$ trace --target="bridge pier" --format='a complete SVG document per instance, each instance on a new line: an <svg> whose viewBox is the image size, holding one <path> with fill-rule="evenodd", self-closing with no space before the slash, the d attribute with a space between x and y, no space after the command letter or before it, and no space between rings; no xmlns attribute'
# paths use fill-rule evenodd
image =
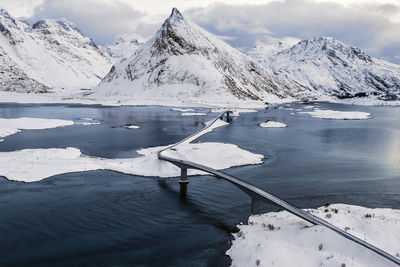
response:
<svg viewBox="0 0 400 267"><path fill-rule="evenodd" d="M179 183L180 185L180 190L181 194L185 194L187 190L187 185L189 182L187 178L187 168L180 168L181 170L181 174Z"/></svg>

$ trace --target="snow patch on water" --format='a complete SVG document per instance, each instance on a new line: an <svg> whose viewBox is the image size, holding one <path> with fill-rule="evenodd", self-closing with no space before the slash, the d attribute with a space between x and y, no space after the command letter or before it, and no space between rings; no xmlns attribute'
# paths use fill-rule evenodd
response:
<svg viewBox="0 0 400 267"><path fill-rule="evenodd" d="M298 112L301 113L308 114L315 118L329 119L350 120L356 120L369 119L372 115L371 113L363 112L347 111L343 111L325 110L315 109L314 111L306 112Z"/></svg>
<svg viewBox="0 0 400 267"><path fill-rule="evenodd" d="M0 118L0 137L4 137L12 135L22 130L30 130L47 129L65 126L73 125L74 123L73 121L69 120L50 119L34 118L22 117L24 118L8 119L4 118Z"/></svg>
<svg viewBox="0 0 400 267"><path fill-rule="evenodd" d="M192 112L186 112L184 113L179 114L182 116L204 116L208 115L206 113Z"/></svg>
<svg viewBox="0 0 400 267"><path fill-rule="evenodd" d="M141 127L137 125L126 125L124 126L123 127L123 128L132 129L140 129Z"/></svg>
<svg viewBox="0 0 400 267"><path fill-rule="evenodd" d="M273 121L265 121L267 122L260 123L259 126L265 128L283 128L287 127L287 124L279 122Z"/></svg>
<svg viewBox="0 0 400 267"><path fill-rule="evenodd" d="M195 110L196 109L188 108L172 108L171 111L182 112L194 112Z"/></svg>

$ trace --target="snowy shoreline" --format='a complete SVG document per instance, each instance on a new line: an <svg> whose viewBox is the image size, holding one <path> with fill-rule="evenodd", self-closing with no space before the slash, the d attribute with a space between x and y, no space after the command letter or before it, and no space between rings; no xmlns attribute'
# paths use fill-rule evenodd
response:
<svg viewBox="0 0 400 267"><path fill-rule="evenodd" d="M270 101L267 104L261 101L254 101L252 100L242 101L238 99L234 101L205 101L202 99L190 99L185 101L167 98L153 99L93 99L76 95L35 94L8 92L0 91L0 103L33 104L73 104L92 105L115 106L156 106L180 108L214 108L243 109L241 110L263 109L271 105L278 105L296 103L326 103L350 105L371 106L400 106L400 100L394 101L390 101L368 98L357 98L338 100L340 99L328 98L318 99L305 102L297 99L279 99L279 101ZM174 111L179 111L175 109Z"/></svg>
<svg viewBox="0 0 400 267"><path fill-rule="evenodd" d="M238 225L240 231L234 235L235 239L231 248L225 253L232 258L232 266L297 266L301 267L320 266L396 266L395 264L372 252L319 225L315 226L285 211L250 216L247 225ZM395 256L400 258L400 210L386 209L381 208L375 209L344 204L334 204L316 209L308 209L309 212L382 249Z"/></svg>

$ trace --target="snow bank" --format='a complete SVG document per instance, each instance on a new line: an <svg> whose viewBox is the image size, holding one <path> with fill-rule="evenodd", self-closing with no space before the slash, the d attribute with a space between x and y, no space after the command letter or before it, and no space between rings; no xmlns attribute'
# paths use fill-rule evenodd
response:
<svg viewBox="0 0 400 267"><path fill-rule="evenodd" d="M361 112L343 111L325 110L315 109L314 111L306 112L298 112L301 113L308 114L315 118L329 119L350 120L359 120L366 119L370 118L372 114L365 112Z"/></svg>
<svg viewBox="0 0 400 267"><path fill-rule="evenodd" d="M143 149L137 151L141 156L136 158L114 159L109 159L85 156L81 153L79 149L73 148L58 149L54 148L50 149L29 149L10 152L0 152L0 176L3 176L10 180L29 182L39 181L45 178L59 174L73 172L96 170L111 170L134 175L164 177L174 177L180 175L180 169L174 165L158 159L157 153L167 146L156 147ZM206 143L190 144L184 143L171 150L164 151L169 156L190 160L219 170L242 165L259 164L263 162L263 155L255 154L242 149L235 145L219 143ZM196 170L189 170L188 174L192 175L205 174Z"/></svg>
<svg viewBox="0 0 400 267"><path fill-rule="evenodd" d="M321 226L315 226L285 211L250 216L248 225L239 225L240 232L236 234L232 246L226 253L232 258L232 266L295 266L299 267L322 266L395 266L395 265L367 249L350 241L328 229ZM384 209L373 209L342 204L336 204L328 207L321 207L315 210L308 210L313 214L386 251L400 258L400 210Z"/></svg>
<svg viewBox="0 0 400 267"><path fill-rule="evenodd" d="M31 118L23 117L25 118L10 119L0 118L0 137L5 137L17 133L21 130L25 130L27 129L31 130L44 129L56 128L57 127L72 125L75 123L69 120L47 119L35 118Z"/></svg>
<svg viewBox="0 0 400 267"><path fill-rule="evenodd" d="M267 128L284 128L288 126L284 123L273 121L267 121L263 123L260 123L259 125L260 127Z"/></svg>
<svg viewBox="0 0 400 267"><path fill-rule="evenodd" d="M179 114L182 116L205 116L208 114L204 113L190 112L186 112L184 113Z"/></svg>

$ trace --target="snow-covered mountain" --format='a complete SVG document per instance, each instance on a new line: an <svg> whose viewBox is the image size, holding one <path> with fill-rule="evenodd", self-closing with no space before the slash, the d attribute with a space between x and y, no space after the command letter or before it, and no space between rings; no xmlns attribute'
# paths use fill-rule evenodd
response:
<svg viewBox="0 0 400 267"><path fill-rule="evenodd" d="M269 61L272 57L276 55L280 52L291 47L292 47L292 45L288 43L280 41L276 41L278 42L268 43L270 44L259 45L247 51L246 54L251 57L255 59L259 62L263 64L264 64Z"/></svg>
<svg viewBox="0 0 400 267"><path fill-rule="evenodd" d="M41 20L31 25L22 20L16 19L9 15L5 10L1 8L0 13L0 90L7 91L32 92L63 91L73 92L77 90L90 88L98 84L104 76L110 69L112 64L109 56L102 52L92 40L82 34L74 24L64 19L58 20Z"/></svg>
<svg viewBox="0 0 400 267"><path fill-rule="evenodd" d="M105 47L107 53L108 53L114 63L117 63L126 58L128 58L134 54L134 53L143 43L139 41L139 40L135 38L129 41L125 40L125 38L121 37L113 44Z"/></svg>
<svg viewBox="0 0 400 267"><path fill-rule="evenodd" d="M294 84L262 66L254 60L238 51L196 25L185 19L178 10L174 8L170 16L152 38L144 44L129 58L113 66L111 70L98 87L94 88L93 98L137 99L149 100L153 99L171 101L184 101L215 103L230 102L245 100L279 101L280 98L289 97L298 89Z"/></svg>
<svg viewBox="0 0 400 267"><path fill-rule="evenodd" d="M277 72L289 76L304 89L302 93L297 97L312 98L319 99L324 96L333 96L339 98L345 98L369 96L385 99L392 99L400 96L400 65L393 64L382 60L371 57L358 48L347 45L340 41L329 37L320 37L302 41L292 47L276 53L268 51L262 57L263 49L255 49L248 55L252 56L261 63Z"/></svg>

